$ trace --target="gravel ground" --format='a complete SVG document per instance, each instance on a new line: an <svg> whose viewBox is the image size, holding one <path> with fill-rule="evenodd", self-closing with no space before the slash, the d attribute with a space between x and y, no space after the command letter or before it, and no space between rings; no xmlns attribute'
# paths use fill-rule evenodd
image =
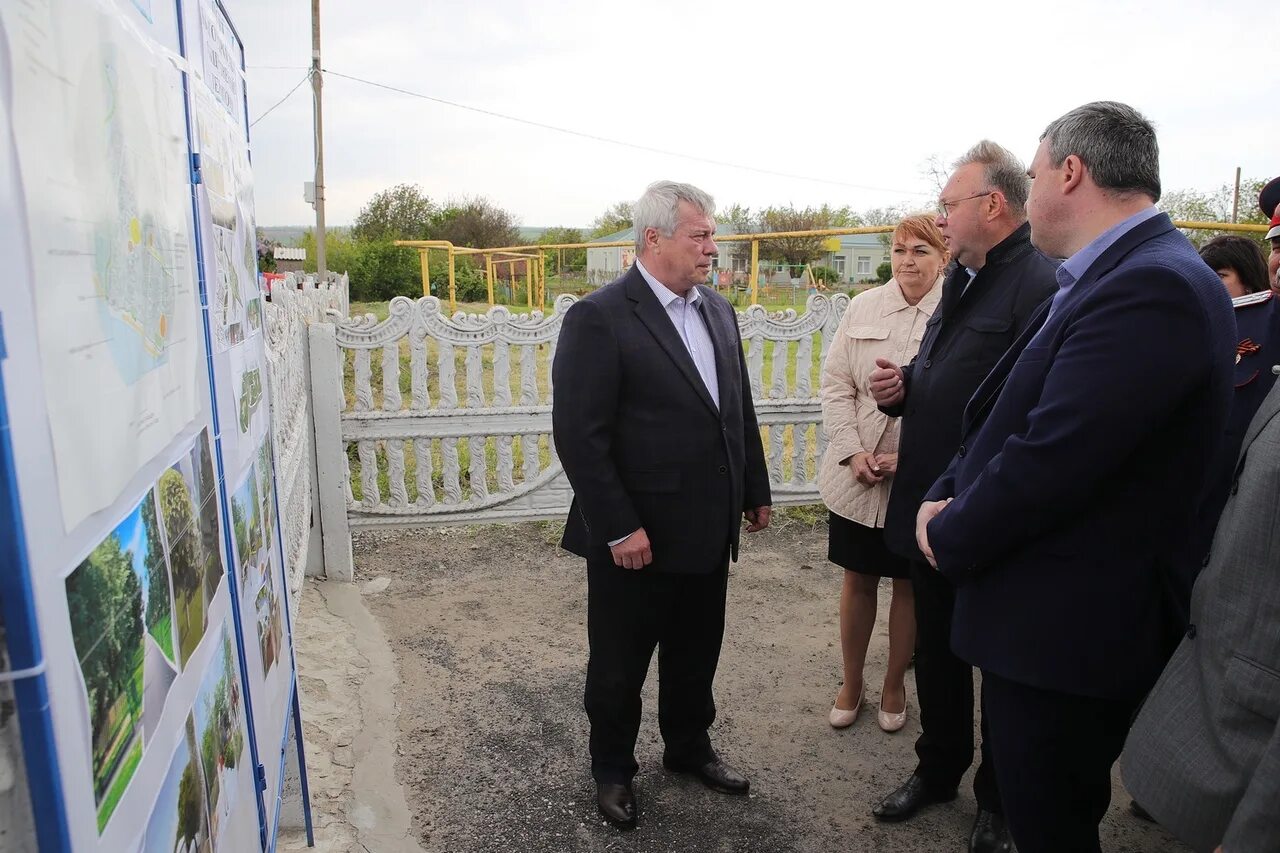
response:
<svg viewBox="0 0 1280 853"><path fill-rule="evenodd" d="M913 679L908 679L912 716L903 732L886 736L874 723L886 651L887 583L883 585L879 621L869 654L867 703L854 727L834 732L824 720L840 678L836 615L840 571L824 561L826 528L786 521L748 541L741 561L731 568L726 636L716 686L719 714L711 736L722 756L752 778L750 798L725 797L663 770L656 716L656 671L651 669L637 753L640 827L622 834L598 818L588 769L586 717L581 705L586 652L584 569L579 559L556 548L554 526L537 525L363 534L356 541L357 576L367 605L384 631L400 676L395 698L398 715L396 777L404 785L416 839L426 851L505 853L512 851L733 851L739 853L849 851L963 851L975 806L967 778L956 802L927 809L907 824L880 825L869 816L873 804L908 776L915 763L912 745L918 732ZM1135 852L1183 850L1160 829L1127 815L1127 799L1117 781L1111 809L1103 825L1103 849Z"/></svg>

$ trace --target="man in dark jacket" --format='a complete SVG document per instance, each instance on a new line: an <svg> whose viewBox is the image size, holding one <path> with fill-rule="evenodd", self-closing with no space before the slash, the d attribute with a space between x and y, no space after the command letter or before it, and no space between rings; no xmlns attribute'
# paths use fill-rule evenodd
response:
<svg viewBox="0 0 1280 853"><path fill-rule="evenodd" d="M1034 319L1038 307L1055 291L1054 264L1031 245L1025 210L1029 184L1023 164L1007 150L990 141L982 141L960 159L940 196L938 222L956 263L914 361L903 369L884 360L871 376L871 389L883 411L902 418L900 457L886 517L885 536L890 548L911 561L917 624L916 680L922 730L915 747L920 761L913 776L872 810L880 821L906 821L922 806L954 799L959 781L974 759L972 667L952 654L950 640L954 592L950 582L928 566L915 543L915 518L924 495L947 466L958 448L962 415L969 398L995 364ZM978 808L969 847L976 852L1008 850L1008 839L983 720L982 760L973 781Z"/></svg>
<svg viewBox="0 0 1280 853"><path fill-rule="evenodd" d="M747 794L750 782L718 757L707 734L716 712L712 689L724 628L728 562L737 558L743 516L751 533L768 527L771 513L769 479L735 315L730 303L704 283L716 252L713 199L696 187L665 181L652 184L633 209L638 252L633 269L576 304L565 314L553 366L555 447L575 494L561 544L587 561L589 648L585 701L590 724L590 752L599 810L615 827L632 828L638 819L631 781L637 771L634 748L641 718L641 691L655 646L659 652L659 724L665 747L663 762L668 771L688 773L723 794Z"/></svg>
<svg viewBox="0 0 1280 853"><path fill-rule="evenodd" d="M1066 259L1055 274L1059 285L1040 329L995 366L965 410L957 456L918 509L917 538L922 551L957 588L951 647L983 672L984 715L990 719L991 749L1009 828L1021 853L1099 853L1098 825L1111 800L1111 770L1139 701L1155 682L1183 626L1169 599L1188 553L1193 522L1225 432L1237 339L1229 297L1219 280L1155 204L1161 192L1156 131L1140 113L1123 103L1098 102L1081 106L1049 124L1032 164L1028 208L1034 244L1048 255Z"/></svg>

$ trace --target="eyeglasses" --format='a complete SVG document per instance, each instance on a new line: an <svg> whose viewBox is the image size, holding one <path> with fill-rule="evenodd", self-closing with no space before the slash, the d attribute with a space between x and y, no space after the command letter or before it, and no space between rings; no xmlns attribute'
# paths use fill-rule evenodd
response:
<svg viewBox="0 0 1280 853"><path fill-rule="evenodd" d="M940 199L937 205L937 211L940 217L944 219L949 218L950 210L961 202L967 200L984 197L996 191L990 189L979 193L950 201L944 201Z"/></svg>

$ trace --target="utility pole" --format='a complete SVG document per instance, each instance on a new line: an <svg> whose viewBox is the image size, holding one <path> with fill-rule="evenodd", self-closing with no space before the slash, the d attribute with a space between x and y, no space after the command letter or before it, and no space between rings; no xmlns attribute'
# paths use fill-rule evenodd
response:
<svg viewBox="0 0 1280 853"><path fill-rule="evenodd" d="M1238 212L1240 188L1241 176L1241 167L1237 167L1235 175L1232 215L1231 222L1234 223L1238 222Z"/></svg>
<svg viewBox="0 0 1280 853"><path fill-rule="evenodd" d="M312 55L311 78L313 93L315 170L314 187L316 222L315 236L317 271L317 282L322 283L326 280L325 215L325 191L323 163L322 88L321 43L320 38L320 0L312 0Z"/></svg>

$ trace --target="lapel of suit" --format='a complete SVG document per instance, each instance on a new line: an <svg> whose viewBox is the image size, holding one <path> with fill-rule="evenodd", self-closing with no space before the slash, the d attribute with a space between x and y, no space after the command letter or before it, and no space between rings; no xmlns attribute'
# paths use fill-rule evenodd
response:
<svg viewBox="0 0 1280 853"><path fill-rule="evenodd" d="M1162 234L1173 230L1172 222L1166 214L1161 213L1143 222L1123 235L1090 265L1059 305L1054 315L1054 322L1059 323L1101 278L1111 271L1131 252L1142 244ZM1024 347L1040 329L1052 303L1052 298L1041 305L1023 333L983 382L970 400L964 415L962 429L965 435L971 427L996 400Z"/></svg>
<svg viewBox="0 0 1280 853"><path fill-rule="evenodd" d="M1276 382L1272 389L1264 399L1246 431L1241 453L1245 454L1251 444L1268 424L1280 414L1280 382Z"/></svg>
<svg viewBox="0 0 1280 853"><path fill-rule="evenodd" d="M709 409L718 417L718 410L686 347L665 310L639 271L633 266L625 286L628 297L633 301L635 314L651 333ZM719 367L720 358L717 352L717 371Z"/></svg>
<svg viewBox="0 0 1280 853"><path fill-rule="evenodd" d="M720 403L717 414L723 411L726 405L727 379L736 363L737 354L732 347L737 341L736 314L731 314L733 321L729 321L722 312L717 310L708 294L715 294L714 290L706 286L699 286L701 297L698 302L700 312L712 341Z"/></svg>

